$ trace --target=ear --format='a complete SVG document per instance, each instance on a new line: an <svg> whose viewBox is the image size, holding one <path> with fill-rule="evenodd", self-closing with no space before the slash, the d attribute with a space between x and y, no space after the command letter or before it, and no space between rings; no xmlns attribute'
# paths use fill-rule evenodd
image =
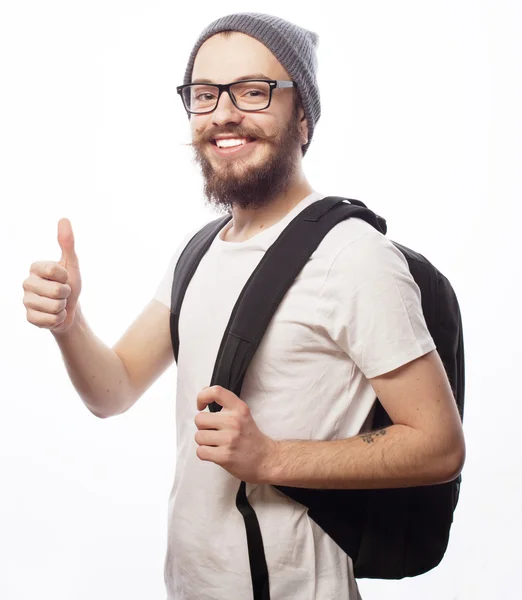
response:
<svg viewBox="0 0 522 600"><path fill-rule="evenodd" d="M308 128L308 124L307 119L305 115L304 109L300 103L298 110L298 119L302 145L305 145L308 141L309 133Z"/></svg>

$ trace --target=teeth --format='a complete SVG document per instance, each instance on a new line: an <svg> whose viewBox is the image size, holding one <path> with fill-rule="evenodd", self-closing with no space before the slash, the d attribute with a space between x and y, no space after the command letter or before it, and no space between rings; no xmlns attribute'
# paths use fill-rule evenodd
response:
<svg viewBox="0 0 522 600"><path fill-rule="evenodd" d="M225 148L229 147L233 147L241 145L246 144L246 140L244 139L237 139L230 138L226 139L217 139L216 142L217 146Z"/></svg>

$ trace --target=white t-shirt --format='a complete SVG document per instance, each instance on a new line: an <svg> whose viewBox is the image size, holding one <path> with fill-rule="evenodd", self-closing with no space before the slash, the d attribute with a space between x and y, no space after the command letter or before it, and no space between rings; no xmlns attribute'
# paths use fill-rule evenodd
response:
<svg viewBox="0 0 522 600"><path fill-rule="evenodd" d="M331 440L352 437L363 429L376 396L368 379L388 372L436 349L422 314L419 288L411 276L405 258L387 238L361 219L351 218L334 227L317 248L278 307L246 375L241 395L261 431L274 439ZM244 521L235 504L239 481L218 465L197 459L195 437L196 396L210 382L218 349L238 294L270 245L298 212L325 196L315 192L303 200L281 221L244 242L224 242L219 233L201 262L187 290L181 312L176 404L177 456L175 478L169 501L168 542L165 571L168 600L245 600L253 598ZM350 559L307 514L307 509L269 485L247 484L247 495L259 521L265 548L272 600L358 600L359 596ZM170 307L173 271L187 238L175 253L154 297Z"/></svg>

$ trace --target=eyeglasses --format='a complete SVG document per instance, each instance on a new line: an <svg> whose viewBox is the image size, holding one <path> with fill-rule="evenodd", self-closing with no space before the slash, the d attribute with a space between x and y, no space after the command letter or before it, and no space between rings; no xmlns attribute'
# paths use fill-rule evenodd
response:
<svg viewBox="0 0 522 600"><path fill-rule="evenodd" d="M226 84L193 83L179 86L176 88L182 99L187 112L193 114L207 114L213 112L216 108L222 93L226 91L234 104L240 111L253 112L267 109L270 105L274 88L288 88L297 87L296 83L292 81L248 79Z"/></svg>

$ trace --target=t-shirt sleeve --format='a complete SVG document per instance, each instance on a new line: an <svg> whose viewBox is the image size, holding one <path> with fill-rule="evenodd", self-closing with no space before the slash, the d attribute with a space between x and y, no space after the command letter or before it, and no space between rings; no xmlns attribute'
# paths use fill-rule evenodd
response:
<svg viewBox="0 0 522 600"><path fill-rule="evenodd" d="M320 295L321 309L325 325L331 337L350 357L368 379L387 373L433 350L436 346L428 329L422 310L420 289L411 274L405 257L384 235L372 231L356 239L339 253L332 264Z"/></svg>
<svg viewBox="0 0 522 600"><path fill-rule="evenodd" d="M172 287L175 268L182 253L188 243L198 230L195 230L186 235L175 251L170 260L162 278L154 293L153 298L164 304L170 309L171 307L171 301Z"/></svg>

